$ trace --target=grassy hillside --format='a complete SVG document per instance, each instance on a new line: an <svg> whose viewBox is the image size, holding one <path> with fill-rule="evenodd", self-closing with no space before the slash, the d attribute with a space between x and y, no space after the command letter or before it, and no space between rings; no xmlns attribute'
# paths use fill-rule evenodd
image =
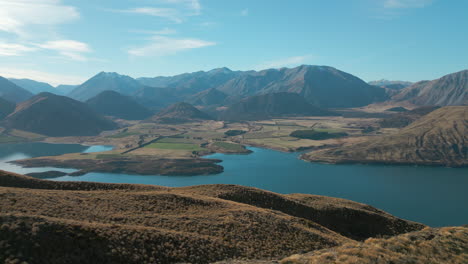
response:
<svg viewBox="0 0 468 264"><path fill-rule="evenodd" d="M423 225L399 219L372 207L350 201L320 196L304 195L283 195L248 187L229 185L213 185L178 188L138 185L46 181L0 171L0 216L2 224L0 235L0 261L7 263L63 263L66 259L66 263L174 263L178 262L205 263L229 259L276 259L297 253L333 247L370 237L399 234L422 229Z"/></svg>
<svg viewBox="0 0 468 264"><path fill-rule="evenodd" d="M303 156L306 160L336 163L374 163L397 164L412 164L459 167L468 166L468 106L450 106L438 109L424 116L395 134L391 135L376 137L360 143L321 151L312 152Z"/></svg>

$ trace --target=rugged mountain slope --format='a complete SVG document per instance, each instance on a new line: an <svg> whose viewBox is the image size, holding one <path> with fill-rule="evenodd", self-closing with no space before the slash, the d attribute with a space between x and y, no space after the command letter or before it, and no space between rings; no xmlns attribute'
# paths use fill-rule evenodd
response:
<svg viewBox="0 0 468 264"><path fill-rule="evenodd" d="M21 261L41 263L77 263L206 263L234 258L253 259L278 258L300 252L328 248L352 242L355 234L368 236L394 235L422 229L423 225L399 219L369 206L345 200L319 196L294 196L282 195L253 188L230 185L214 185L174 188L154 186L76 182L60 182L46 181L0 171L0 217L2 224L0 235L0 261ZM360 222L357 229L347 231L348 237L335 231L351 227L354 221ZM315 221L324 221L327 217L332 220L327 228Z"/></svg>
<svg viewBox="0 0 468 264"><path fill-rule="evenodd" d="M277 70L272 69L241 76L230 81L217 89L231 95L240 95L244 96L277 92L291 92L300 94L310 103L316 106L325 108L340 107L350 107L363 106L375 102L386 100L386 94L384 89L379 87L369 85L360 79L354 76L331 67L323 66L317 66L303 65L292 69L284 68Z"/></svg>
<svg viewBox="0 0 468 264"><path fill-rule="evenodd" d="M181 102L172 105L164 109L154 116L150 118L151 121L163 123L179 123L188 122L196 120L208 120L212 119L210 116L191 105L187 103Z"/></svg>
<svg viewBox="0 0 468 264"><path fill-rule="evenodd" d="M240 75L245 74L245 72L237 71L232 71L227 68L218 68L206 72L202 71L191 73L186 73L170 77L141 78L136 79L141 83L147 86L156 87L162 87L169 88L184 96L189 96L202 91L218 87L228 81Z"/></svg>
<svg viewBox="0 0 468 264"><path fill-rule="evenodd" d="M207 106L216 105L223 105L225 100L226 100L227 96L226 94L214 88L197 93L189 98L185 101L193 105Z"/></svg>
<svg viewBox="0 0 468 264"><path fill-rule="evenodd" d="M28 100L18 105L13 113L6 117L4 121L7 127L28 131L49 136L82 136L95 135L105 130L111 130L117 128L116 124L95 112L85 104L64 96L60 96L49 93L41 93Z"/></svg>
<svg viewBox="0 0 468 264"><path fill-rule="evenodd" d="M73 90L77 87L79 86L77 85L65 85L61 84L63 85L58 85L55 89L59 91L61 93L59 94L68 95Z"/></svg>
<svg viewBox="0 0 468 264"><path fill-rule="evenodd" d="M275 117L294 116L321 115L332 115L331 112L318 108L310 104L301 96L295 93L279 92L281 93L273 93L249 97L228 107L224 112L220 114L220 118L224 120L258 120L271 118Z"/></svg>
<svg viewBox="0 0 468 264"><path fill-rule="evenodd" d="M382 119L379 122L380 127L385 128L402 128L407 126L423 116L441 107L437 106L422 106L409 111L402 110L397 114ZM400 109L399 107L394 109Z"/></svg>
<svg viewBox="0 0 468 264"><path fill-rule="evenodd" d="M131 97L122 95L117 92L113 91L104 91L98 95L86 101L89 107L101 114L120 118L130 120L142 120L148 118L153 113L133 100Z"/></svg>
<svg viewBox="0 0 468 264"><path fill-rule="evenodd" d="M179 102L181 99L174 90L173 92L170 88L143 87L131 95L137 102L146 107L152 110L160 110L176 102Z"/></svg>
<svg viewBox="0 0 468 264"><path fill-rule="evenodd" d="M450 74L436 80L419 82L403 90L391 99L398 102L405 101L418 105L436 105L440 106L455 105L468 105L468 70Z"/></svg>
<svg viewBox="0 0 468 264"><path fill-rule="evenodd" d="M0 76L0 97L8 101L18 103L26 100L32 97L33 95L32 93L20 87L6 79Z"/></svg>
<svg viewBox="0 0 468 264"><path fill-rule="evenodd" d="M114 73L101 72L76 88L69 94L70 97L81 101L85 101L97 95L102 92L107 90L116 91L122 94L126 95L130 95L143 87L141 84L131 77Z"/></svg>
<svg viewBox="0 0 468 264"><path fill-rule="evenodd" d="M15 103L13 103L4 99L0 97L0 120L1 120L7 116L15 110Z"/></svg>
<svg viewBox="0 0 468 264"><path fill-rule="evenodd" d="M395 135L377 137L361 143L328 150L319 151L310 153L303 156L306 160L339 163L375 163L398 164L414 164L458 167L459 166L468 166L468 106L447 106L434 111L424 116L410 125L404 128Z"/></svg>
<svg viewBox="0 0 468 264"><path fill-rule="evenodd" d="M468 262L468 227L445 227L443 228L427 228L423 230L409 233L390 238L369 239L361 243L351 242L338 247L321 250L301 255L295 255L282 260L280 263L285 264L314 264L319 263L338 264L366 264L383 263L404 264L408 263L421 264L433 263L434 264L442 263L449 264L463 264Z"/></svg>
<svg viewBox="0 0 468 264"><path fill-rule="evenodd" d="M10 81L34 94L37 94L43 92L48 92L58 94L62 94L61 92L49 84L44 82L40 82L28 79L17 79L9 78Z"/></svg>

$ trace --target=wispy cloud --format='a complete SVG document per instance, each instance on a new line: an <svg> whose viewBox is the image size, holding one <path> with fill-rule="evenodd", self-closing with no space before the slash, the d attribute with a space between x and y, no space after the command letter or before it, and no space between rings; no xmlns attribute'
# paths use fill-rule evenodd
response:
<svg viewBox="0 0 468 264"><path fill-rule="evenodd" d="M154 35L172 35L177 33L177 31L173 29L169 28L164 28L160 30L140 30L142 29L134 30L130 30L130 32L143 34Z"/></svg>
<svg viewBox="0 0 468 264"><path fill-rule="evenodd" d="M28 52L31 52L37 50L36 48L20 44L12 43L0 42L0 56L18 56L23 55Z"/></svg>
<svg viewBox="0 0 468 264"><path fill-rule="evenodd" d="M19 35L24 36L30 33L28 30L28 26L34 25L51 26L71 21L79 18L80 16L75 7L62 4L60 0L0 0L0 31L3 31Z"/></svg>
<svg viewBox="0 0 468 264"><path fill-rule="evenodd" d="M0 41L0 56L19 56L24 55L27 53L48 50L54 51L65 57L78 61L86 61L87 59L83 54L91 52L91 48L85 43L73 40L56 40L52 41L48 41L44 43L9 43Z"/></svg>
<svg viewBox="0 0 468 264"><path fill-rule="evenodd" d="M247 8L245 9L243 9L240 14L242 16L248 16L249 14L249 9Z"/></svg>
<svg viewBox="0 0 468 264"><path fill-rule="evenodd" d="M130 13L158 17L163 18L175 23L182 23L186 17L191 16L196 16L201 14L202 7L198 0L156 0L155 3L159 6L150 6L138 7L122 10L110 10L115 12Z"/></svg>
<svg viewBox="0 0 468 264"><path fill-rule="evenodd" d="M414 8L421 8L431 4L434 0L385 0L383 4L384 8L391 9Z"/></svg>
<svg viewBox="0 0 468 264"><path fill-rule="evenodd" d="M171 8L163 8L143 7L138 7L140 8L136 8L120 11L123 12L130 13L147 15L152 16L164 18L176 23L182 23L183 21L182 15L177 9Z"/></svg>
<svg viewBox="0 0 468 264"><path fill-rule="evenodd" d="M141 47L131 48L133 49L128 50L128 53L133 56L163 56L172 55L182 51L206 47L216 45L215 42L206 41L198 39L184 38L173 38L162 36L153 36L150 43Z"/></svg>
<svg viewBox="0 0 468 264"><path fill-rule="evenodd" d="M280 68L285 67L296 66L302 64L304 64L312 58L312 56L310 55L305 55L301 56L296 56L275 60L264 62L254 67L256 70L260 70L274 68Z"/></svg>
<svg viewBox="0 0 468 264"><path fill-rule="evenodd" d="M84 77L69 75L58 74L40 71L29 69L24 69L8 67L0 67L0 72L3 77L12 78L26 78L48 83L55 86L61 84L79 84L86 80L86 77Z"/></svg>

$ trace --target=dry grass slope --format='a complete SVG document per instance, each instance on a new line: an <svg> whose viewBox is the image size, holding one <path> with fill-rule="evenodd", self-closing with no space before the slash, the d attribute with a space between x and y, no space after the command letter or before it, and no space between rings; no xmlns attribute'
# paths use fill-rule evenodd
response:
<svg viewBox="0 0 468 264"><path fill-rule="evenodd" d="M230 259L277 259L293 254L333 247L352 242L354 238L361 238L403 233L421 229L423 225L401 220L369 206L343 200L318 196L282 195L247 187L228 185L214 185L178 188L138 185L46 181L0 171L0 262L11 263L64 263L65 259L67 263L174 263L178 262L205 263ZM358 219L366 219L368 228L346 231L350 223L345 219L355 214ZM333 223L325 226L327 219L333 219ZM334 211L333 207L347 209ZM347 211L346 215L334 215ZM294 212L295 208L302 211Z"/></svg>

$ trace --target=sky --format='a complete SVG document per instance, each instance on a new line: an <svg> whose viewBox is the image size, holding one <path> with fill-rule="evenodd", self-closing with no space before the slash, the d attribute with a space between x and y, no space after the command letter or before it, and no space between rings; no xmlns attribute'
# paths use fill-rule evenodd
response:
<svg viewBox="0 0 468 264"><path fill-rule="evenodd" d="M468 1L464 0L72 0L0 0L0 77L28 78L53 84L79 84L101 71L116 72L134 77L168 76L188 72L224 67L234 70L259 70L269 68L292 67L304 64L331 66L357 76L366 81L382 79L414 81L435 79L447 74L468 68Z"/></svg>

